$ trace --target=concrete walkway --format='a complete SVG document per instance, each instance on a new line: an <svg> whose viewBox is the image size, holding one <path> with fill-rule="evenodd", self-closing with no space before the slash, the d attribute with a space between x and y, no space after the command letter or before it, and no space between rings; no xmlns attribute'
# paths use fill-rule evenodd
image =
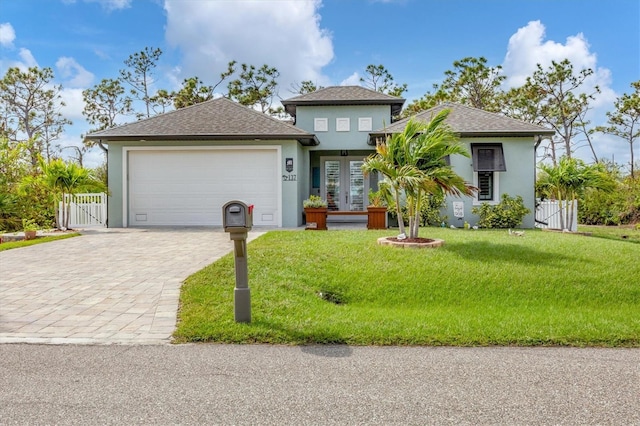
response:
<svg viewBox="0 0 640 426"><path fill-rule="evenodd" d="M108 229L86 232L79 237L0 252L0 343L56 343L111 344L117 343L154 344L168 342L175 327L180 286L188 276L233 250L233 243L222 229L182 228L178 229ZM264 232L250 232L249 239L255 238Z"/></svg>

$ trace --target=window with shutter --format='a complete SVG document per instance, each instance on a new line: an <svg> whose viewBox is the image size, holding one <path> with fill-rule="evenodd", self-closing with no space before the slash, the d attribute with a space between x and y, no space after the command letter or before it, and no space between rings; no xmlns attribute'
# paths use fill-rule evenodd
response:
<svg viewBox="0 0 640 426"><path fill-rule="evenodd" d="M502 172L506 171L506 167L502 145L503 144L471 144L474 172L487 171Z"/></svg>
<svg viewBox="0 0 640 426"><path fill-rule="evenodd" d="M506 166L502 144L500 143L494 143L492 144L471 144L473 166L474 172L474 182L478 189L474 202L480 203L485 202L495 202L499 199L498 180L499 172L506 172Z"/></svg>

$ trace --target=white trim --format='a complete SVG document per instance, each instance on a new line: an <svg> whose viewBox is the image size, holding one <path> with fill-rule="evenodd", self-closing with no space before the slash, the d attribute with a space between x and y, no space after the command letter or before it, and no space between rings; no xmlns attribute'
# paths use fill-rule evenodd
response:
<svg viewBox="0 0 640 426"><path fill-rule="evenodd" d="M480 205L483 203L487 203L491 205L495 205L500 203L499 178L501 172L493 172L494 179L493 186L494 189L493 194L493 198L491 201L485 200L478 200L478 192L474 192L473 201L473 206ZM473 172L473 185L478 189L478 172Z"/></svg>
<svg viewBox="0 0 640 426"><path fill-rule="evenodd" d="M276 220L278 227L282 227L282 213L283 208L282 201L282 183L281 179L282 173L282 153L282 146L278 145L226 145L224 146L131 146L122 148L122 157L123 161L122 166L123 173L122 202L123 206L122 219L124 228L128 227L128 213L129 208L128 189L128 160L130 151L188 151L203 150L207 151L226 150L275 150L277 154L276 175L276 182L280 183L277 187L277 203L278 207Z"/></svg>
<svg viewBox="0 0 640 426"><path fill-rule="evenodd" d="M344 118L336 118L336 132L349 132L350 130L350 118L346 117Z"/></svg>
<svg viewBox="0 0 640 426"><path fill-rule="evenodd" d="M314 121L314 131L317 132L327 132L328 130L328 118L315 118Z"/></svg>
<svg viewBox="0 0 640 426"><path fill-rule="evenodd" d="M368 132L372 131L372 117L359 117L358 120L358 131L363 132Z"/></svg>

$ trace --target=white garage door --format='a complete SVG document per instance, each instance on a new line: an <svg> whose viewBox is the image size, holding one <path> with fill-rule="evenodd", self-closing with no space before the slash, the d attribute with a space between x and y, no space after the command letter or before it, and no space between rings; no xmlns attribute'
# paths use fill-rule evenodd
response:
<svg viewBox="0 0 640 426"><path fill-rule="evenodd" d="M274 149L212 149L208 150L160 150L156 151L132 150L128 151L128 167L129 173L128 196L129 203L128 218L129 226L173 225L178 226L222 226L222 205L231 200L238 199L254 205L253 225L266 225L281 226L278 169L278 151Z"/></svg>

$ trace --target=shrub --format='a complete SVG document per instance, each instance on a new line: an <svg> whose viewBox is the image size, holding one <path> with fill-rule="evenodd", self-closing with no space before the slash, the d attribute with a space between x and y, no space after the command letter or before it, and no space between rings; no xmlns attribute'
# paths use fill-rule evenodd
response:
<svg viewBox="0 0 640 426"><path fill-rule="evenodd" d="M587 190L580 198L578 213L578 219L579 223L589 225L617 225L632 224L640 221L640 178L633 178L629 176L619 179L616 190L612 192L605 192L592 189Z"/></svg>
<svg viewBox="0 0 640 426"><path fill-rule="evenodd" d="M496 205L492 205L485 202L478 206L472 208L472 213L477 215L481 218L478 223L478 227L489 228L514 228L522 224L524 216L530 213L530 209L525 206L521 196L511 197L507 194L503 194L500 203Z"/></svg>
<svg viewBox="0 0 640 426"><path fill-rule="evenodd" d="M429 194L423 202L421 206L421 226L435 226L440 225L443 221L447 222L447 216L442 216L441 213L445 205L445 197L444 193L438 193L434 194Z"/></svg>
<svg viewBox="0 0 640 426"><path fill-rule="evenodd" d="M441 215L442 210L445 206L445 197L444 193L438 193L434 194L429 194L424 197L420 207L420 226L436 226L447 221L448 217ZM395 201L392 199L388 199L388 210L390 218L397 218L397 211L395 205ZM407 206L402 204L401 209L403 215L404 223L408 223L409 219Z"/></svg>
<svg viewBox="0 0 640 426"><path fill-rule="evenodd" d="M308 199L303 201L303 207L306 208L326 208L327 206L327 201L316 195L311 195Z"/></svg>

